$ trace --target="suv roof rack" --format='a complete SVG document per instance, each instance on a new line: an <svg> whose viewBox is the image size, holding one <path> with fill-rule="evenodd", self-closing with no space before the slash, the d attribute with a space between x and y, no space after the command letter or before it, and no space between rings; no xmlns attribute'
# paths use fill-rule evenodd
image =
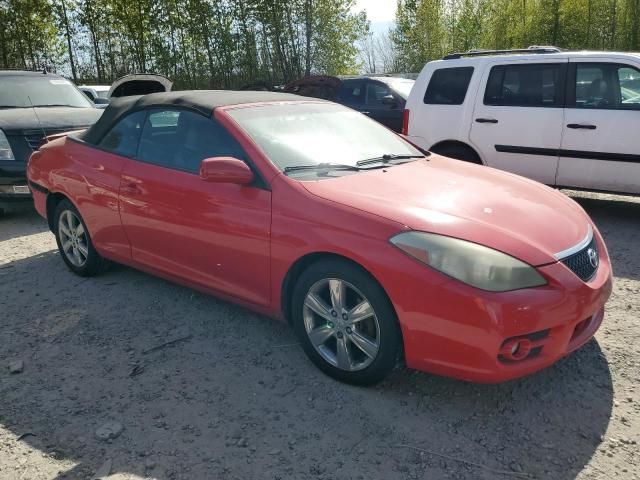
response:
<svg viewBox="0 0 640 480"><path fill-rule="evenodd" d="M471 57L491 55L505 55L522 53L529 54L544 54L559 53L563 50L554 46L529 46L531 47L520 49L492 50L472 50L465 52L452 53L444 56L443 60L459 59L465 57Z"/></svg>

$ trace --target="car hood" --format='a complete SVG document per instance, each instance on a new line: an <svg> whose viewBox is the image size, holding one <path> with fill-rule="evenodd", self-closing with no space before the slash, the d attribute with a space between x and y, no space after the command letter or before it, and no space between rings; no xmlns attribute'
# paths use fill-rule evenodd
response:
<svg viewBox="0 0 640 480"><path fill-rule="evenodd" d="M7 133L22 133L23 130L35 130L39 129L50 130L54 130L67 129L72 130L79 127L85 127L93 124L100 116L103 110L98 109L91 107L84 108L62 107L51 107L41 108L37 107L35 108L24 108L6 109L0 110L0 128Z"/></svg>
<svg viewBox="0 0 640 480"><path fill-rule="evenodd" d="M591 222L585 212L573 201L561 193L536 182L512 174L431 154L428 159L328 180L300 182L308 191L317 196L362 210L397 222L407 229L430 232L459 238L485 245L504 252L535 266L556 262L554 255L579 243L588 235Z"/></svg>

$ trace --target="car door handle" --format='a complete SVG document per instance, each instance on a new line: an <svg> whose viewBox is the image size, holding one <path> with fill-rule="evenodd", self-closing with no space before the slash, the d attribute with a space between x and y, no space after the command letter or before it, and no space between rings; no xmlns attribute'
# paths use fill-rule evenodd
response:
<svg viewBox="0 0 640 480"><path fill-rule="evenodd" d="M493 118L477 118L476 117L475 122L480 123L486 123L497 124L498 122L498 120Z"/></svg>
<svg viewBox="0 0 640 480"><path fill-rule="evenodd" d="M572 123L567 125L567 128L574 129L581 129L594 130L597 128L596 125L586 124L576 124Z"/></svg>
<svg viewBox="0 0 640 480"><path fill-rule="evenodd" d="M129 194L138 194L142 192L142 191L136 183L130 182L129 183L123 184L120 189L121 192Z"/></svg>
<svg viewBox="0 0 640 480"><path fill-rule="evenodd" d="M372 113L368 111L361 111L362 114L369 115Z"/></svg>

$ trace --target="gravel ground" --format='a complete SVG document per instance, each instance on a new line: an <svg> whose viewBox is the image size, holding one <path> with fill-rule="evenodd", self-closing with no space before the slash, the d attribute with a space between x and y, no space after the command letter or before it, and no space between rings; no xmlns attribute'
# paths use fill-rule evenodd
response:
<svg viewBox="0 0 640 480"><path fill-rule="evenodd" d="M500 385L475 385L397 368L386 382L369 389L338 384L317 371L304 356L288 326L224 302L118 265L100 277L84 280L68 272L55 249L54 238L36 213L11 214L0 221L0 479L86 479L109 474L108 479L438 479L443 478L640 479L640 251L640 198L573 193L600 226L613 259L616 280L605 321L593 342L553 367L527 378ZM177 342L152 350L172 339Z"/></svg>

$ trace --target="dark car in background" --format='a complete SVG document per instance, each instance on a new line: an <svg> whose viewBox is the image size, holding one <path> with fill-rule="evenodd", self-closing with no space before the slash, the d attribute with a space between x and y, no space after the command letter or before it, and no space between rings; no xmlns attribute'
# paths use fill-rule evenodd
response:
<svg viewBox="0 0 640 480"><path fill-rule="evenodd" d="M31 153L39 148L47 136L78 129L83 129L95 123L103 111L96 108L72 83L61 76L41 71L22 71L0 70L0 212L31 203L31 197L26 178L26 166Z"/></svg>
<svg viewBox="0 0 640 480"><path fill-rule="evenodd" d="M334 101L357 110L393 130L400 133L402 129L404 106L415 81L407 78L383 76L332 77L324 76L311 76L290 83L283 88L286 93L291 93Z"/></svg>

